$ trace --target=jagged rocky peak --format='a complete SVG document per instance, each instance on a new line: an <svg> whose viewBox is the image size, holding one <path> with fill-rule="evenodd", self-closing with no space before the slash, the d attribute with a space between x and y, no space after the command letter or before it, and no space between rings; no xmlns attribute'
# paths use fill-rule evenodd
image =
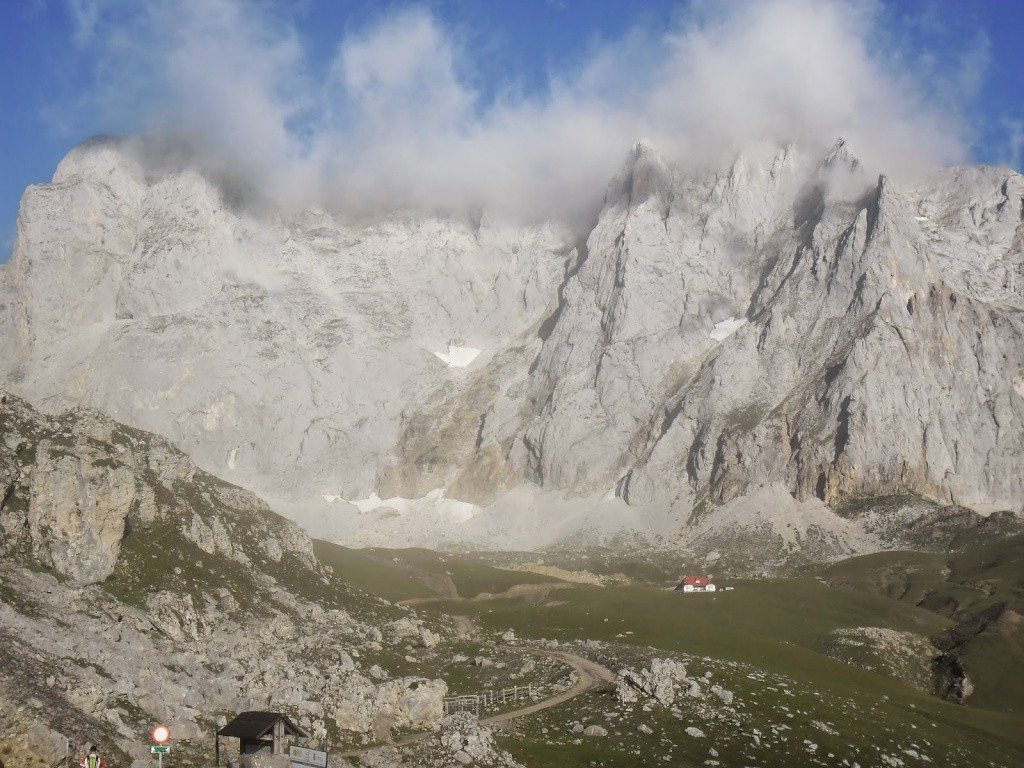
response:
<svg viewBox="0 0 1024 768"><path fill-rule="evenodd" d="M821 162L821 167L826 168L832 168L838 166L847 168L852 170L861 166L861 163L852 146L846 139L839 137L824 156Z"/></svg>
<svg viewBox="0 0 1024 768"><path fill-rule="evenodd" d="M816 168L811 179L811 183L821 185L827 198L834 201L856 201L874 187L881 186L882 176L871 176L851 145L848 141L840 137L825 153Z"/></svg>
<svg viewBox="0 0 1024 768"><path fill-rule="evenodd" d="M743 324L764 269L761 251L788 213L789 199L800 181L798 154L791 148L758 148L737 158L730 167L712 172L678 169L671 174L660 159L657 164L658 178L673 184L668 192L660 191L656 204L608 205L587 241L588 259L566 285L557 324L546 340L534 371L534 401L544 404L524 434L527 468L534 480L553 487L595 490L612 488L642 453L666 400L677 396L708 354ZM646 145L637 146L620 178L631 179L635 168L654 152Z"/></svg>
<svg viewBox="0 0 1024 768"><path fill-rule="evenodd" d="M637 142L631 149L622 169L610 182L605 197L605 207L623 202L627 207L639 205L649 198L662 198L672 191L672 171L652 142L644 139Z"/></svg>
<svg viewBox="0 0 1024 768"><path fill-rule="evenodd" d="M699 397L685 396L662 443L679 429L681 442L652 450L650 461L657 457L688 456L689 486L699 490L705 482L719 501L749 492L754 482L790 475L789 487L798 498L819 497L834 507L857 495L887 495L909 490L941 503L966 499L963 480L970 476L970 505L1021 509L1020 488L1008 490L1004 470L977 472L983 464L999 465L1021 455L1021 433L1014 427L975 442L985 430L984 419L973 429L963 423L956 402L973 400L977 391L1005 392L992 401L995 422L1017 423L1018 417L997 413L1002 406L1020 413L1022 402L1005 384L1007 371L1020 369L1020 320L997 304L986 309L993 321L979 320L971 303L956 302L964 277L938 290L933 281L962 259L947 246L947 233L918 226L913 191L901 192L884 176L872 194L852 201L820 199L811 240L793 243L791 254L768 272L751 334L757 332L757 347L737 333L735 356L723 350L692 389ZM950 298L921 307L921 297L938 293ZM971 341L968 327L981 336L981 346ZM981 262L969 266L981 278ZM929 455L939 446L945 459ZM648 469L637 469L636 478L646 477Z"/></svg>
<svg viewBox="0 0 1024 768"><path fill-rule="evenodd" d="M650 140L642 139L632 147L621 169L610 182L605 197L605 210L621 204L628 210L650 201L661 207L672 205L675 200L682 205L692 205L710 195L707 201L719 204L737 214L742 214L744 205L752 206L751 219L763 213L766 196L788 194L805 172L803 155L792 145L778 146L766 144L753 146L737 154L728 167L722 168L691 162L680 165L671 164Z"/></svg>

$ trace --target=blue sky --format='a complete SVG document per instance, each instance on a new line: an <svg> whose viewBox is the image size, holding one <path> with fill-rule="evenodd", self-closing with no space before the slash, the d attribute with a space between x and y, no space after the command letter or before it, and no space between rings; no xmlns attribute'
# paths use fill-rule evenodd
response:
<svg viewBox="0 0 1024 768"><path fill-rule="evenodd" d="M1024 2L965 0L854 3L802 0L730 3L608 0L429 0L420 3L349 0L9 0L0 5L0 261L7 259L13 241L19 196L27 185L48 180L66 151L93 134L155 133L185 137L202 164L275 190L280 202L366 208L479 205L511 208L517 213L570 209L612 172L641 133L681 161L726 154L754 137L815 141L842 131L882 166L967 161L1020 165L1024 127Z"/></svg>

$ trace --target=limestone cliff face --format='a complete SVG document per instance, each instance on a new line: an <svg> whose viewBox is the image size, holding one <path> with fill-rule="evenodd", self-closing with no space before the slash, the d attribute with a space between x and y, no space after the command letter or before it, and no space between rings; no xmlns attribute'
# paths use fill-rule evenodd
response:
<svg viewBox="0 0 1024 768"><path fill-rule="evenodd" d="M841 142L816 166L789 149L772 157L742 158L725 174L684 175L667 168L650 147L638 145L624 174L612 183L601 219L588 240L585 259L563 288L561 312L541 351L532 381L537 414L524 430L525 462L537 482L582 491L612 486L631 503L720 504L778 482L800 500L817 497L834 508L853 498L913 493L941 504L959 503L981 510L1022 509L1024 487L1013 467L1024 461L1024 325L1021 175L996 168L953 169L917 186L902 188L889 178L867 179L849 148Z"/></svg>
<svg viewBox="0 0 1024 768"><path fill-rule="evenodd" d="M1019 383L1024 370L1021 232L1024 180L1017 174L990 168L948 172L926 186L902 190L886 178L860 186L856 165L847 157L841 166L821 169L843 175L843 185L854 194L834 192L838 184L806 186L793 211L793 226L779 232L763 254L767 271L745 314L750 321L709 356L695 379L668 403L643 457L627 478L625 493L635 500L664 492L666 478L683 478L674 486L706 492L713 502L725 502L767 482L781 481L800 499L816 496L835 508L851 498L911 492L940 503L956 503L982 510L1021 508L1024 490L1014 468L1024 460L1024 400Z"/></svg>
<svg viewBox="0 0 1024 768"><path fill-rule="evenodd" d="M76 583L84 584L102 581L113 572L136 491L134 474L129 468L103 466L105 457L87 448L73 455L52 451L53 445L44 440L37 448L36 461L31 476L27 525L34 553L39 560Z"/></svg>
<svg viewBox="0 0 1024 768"><path fill-rule="evenodd" d="M589 237L579 265L565 285L558 319L538 358L531 395L541 411L524 432L529 467L538 482L579 491L608 490L641 456L650 433L652 414L693 377L703 358L717 345L716 329L744 319L760 275L756 252L781 210L780 201L794 184L797 162L790 151L781 151L761 165L743 156L725 174L678 175L668 168L649 144L635 146L626 168L609 186L603 213Z"/></svg>
<svg viewBox="0 0 1024 768"><path fill-rule="evenodd" d="M207 469L280 498L303 498L329 491L359 498L377 488L376 475L405 428L404 419L432 392L460 379L465 372L439 359L453 345L481 351L471 369L486 368L492 355L542 320L561 274L568 236L552 226L517 228L483 219L476 223L401 215L371 224L345 224L318 210L289 215L248 210L194 170L153 173L126 142L98 140L74 149L60 165L51 183L29 188L22 202L18 237L10 264L0 266L0 331L0 375L10 388L52 412L87 404L138 427L167 435Z"/></svg>
<svg viewBox="0 0 1024 768"><path fill-rule="evenodd" d="M867 497L912 495L936 505L962 505L982 511L1024 509L1024 488L1017 469L1024 460L1024 270L1021 175L999 168L950 168L914 185L865 174L851 148L840 141L824 158L794 148L754 148L725 169L672 168L650 144L639 143L607 190L602 211L584 237L557 229L396 215L373 224L347 225L321 211L287 215L247 210L194 171L151 173L126 145L99 141L74 150L52 181L26 192L14 257L0 274L0 371L12 389L49 408L86 404L172 438L205 468L296 505L325 494L418 498L444 488L449 498L485 504L525 483L576 496L614 492L630 504L698 514L770 488L835 510ZM449 345L482 350L467 368L451 368L438 357Z"/></svg>
<svg viewBox="0 0 1024 768"><path fill-rule="evenodd" d="M24 404L3 393L0 405L0 498L0 552L8 554L19 550L30 554L38 564L54 571L78 586L101 582L113 573L127 529L129 513L137 506L137 485L134 470L116 461L107 450L99 449L84 432L74 437L57 423L44 428ZM102 425L102 418L96 417L92 426Z"/></svg>

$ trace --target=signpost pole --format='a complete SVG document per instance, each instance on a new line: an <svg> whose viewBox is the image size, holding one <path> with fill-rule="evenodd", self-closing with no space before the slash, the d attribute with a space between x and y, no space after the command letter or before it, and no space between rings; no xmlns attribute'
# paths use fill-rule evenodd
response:
<svg viewBox="0 0 1024 768"><path fill-rule="evenodd" d="M158 758L158 768L162 768L162 760L163 754L167 754L171 751L168 745L171 736L170 729L165 725L160 724L153 728L150 735L154 744L151 748L151 754L157 754Z"/></svg>

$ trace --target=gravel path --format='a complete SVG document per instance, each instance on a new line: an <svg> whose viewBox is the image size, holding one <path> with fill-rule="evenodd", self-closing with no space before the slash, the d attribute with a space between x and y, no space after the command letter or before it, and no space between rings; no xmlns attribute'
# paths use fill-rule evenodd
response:
<svg viewBox="0 0 1024 768"><path fill-rule="evenodd" d="M539 702L518 709L481 719L481 724L499 727L512 720L554 707L604 684L613 682L616 678L615 674L603 666L589 660L568 652L547 650L517 646L506 646L516 650L535 655L544 656L562 661L571 667L577 674L579 680L572 688L562 693ZM355 757L383 746L397 747L409 745L436 734L436 731L428 731L406 736L386 744L340 753L340 757Z"/></svg>

